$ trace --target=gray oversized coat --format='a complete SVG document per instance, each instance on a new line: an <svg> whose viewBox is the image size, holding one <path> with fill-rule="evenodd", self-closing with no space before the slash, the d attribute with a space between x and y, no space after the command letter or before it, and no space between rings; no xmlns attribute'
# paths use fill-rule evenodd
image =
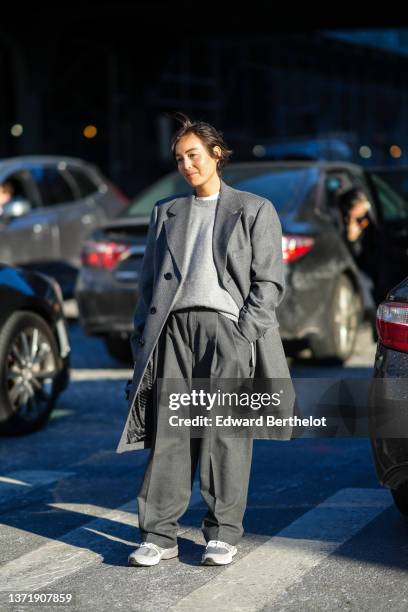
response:
<svg viewBox="0 0 408 612"><path fill-rule="evenodd" d="M280 337L275 309L283 298L285 287L281 239L281 224L273 204L266 198L231 187L221 179L220 196L216 211L213 234L213 254L220 284L230 293L240 309L238 325L248 341L255 341L256 351L256 361L255 378L270 379L270 389L262 389L272 393L277 390L273 379L282 378L291 379ZM139 298L134 316L134 332L130 338L134 362L134 369L128 399L128 414L116 452L122 452L151 447L151 438L141 426L134 428L137 395L155 370L158 340L173 305L177 290L183 277L183 258L194 194L182 196L174 196L157 202L152 212L139 284ZM286 402L276 408L276 417L289 417L294 415L294 402ZM277 427L272 435L274 439L286 440L291 438L293 428L289 425L285 427ZM153 410L148 404L146 412Z"/></svg>

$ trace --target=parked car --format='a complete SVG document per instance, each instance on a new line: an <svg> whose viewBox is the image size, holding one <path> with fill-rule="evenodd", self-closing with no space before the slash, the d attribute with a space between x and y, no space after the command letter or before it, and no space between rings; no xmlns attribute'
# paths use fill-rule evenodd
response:
<svg viewBox="0 0 408 612"><path fill-rule="evenodd" d="M55 277L60 282L65 296L72 296L77 273L80 266L80 249L83 239L93 230L124 211L129 202L128 198L103 175L97 167L80 159L58 156L46 156L35 155L0 160L0 189L7 187L11 192L9 201L0 206L0 262L41 271Z"/></svg>
<svg viewBox="0 0 408 612"><path fill-rule="evenodd" d="M69 384L69 363L70 347L64 314L61 289L54 279L43 274L29 271L0 264L0 433L9 435L24 434L38 429L46 423L59 395Z"/></svg>
<svg viewBox="0 0 408 612"><path fill-rule="evenodd" d="M408 276L403 281L390 291L385 300L379 306L377 313L378 341L375 359L373 384L370 395L370 435L375 467L379 481L382 485L390 488L396 505L403 515L408 516L408 380Z"/></svg>
<svg viewBox="0 0 408 612"><path fill-rule="evenodd" d="M340 191L358 182L365 187L372 203L371 222L366 231L365 249L374 284L377 303L383 298L395 276L403 277L408 263L408 237L402 238L400 221L408 225L408 205L405 201L404 217L399 217L401 198L381 180L357 165L345 162L301 161L252 161L244 163L230 163L223 172L225 182L240 190L252 192L269 199L275 206L282 222L283 234L282 248L286 269L286 295L277 312L281 334L288 350L310 346L314 358L346 361L352 354L360 321L365 317L375 320L376 303L371 306L372 314L363 308L363 299L358 269L342 235L344 228L340 219L337 198ZM109 351L117 358L127 361L131 356L128 338L133 326L133 315L138 298L137 283L144 252L147 226L152 208L157 201L172 194L192 193L179 173L173 172L156 182L137 197L122 215L104 227L92 233L82 248L82 264L75 290L82 328L86 333L104 336Z"/></svg>

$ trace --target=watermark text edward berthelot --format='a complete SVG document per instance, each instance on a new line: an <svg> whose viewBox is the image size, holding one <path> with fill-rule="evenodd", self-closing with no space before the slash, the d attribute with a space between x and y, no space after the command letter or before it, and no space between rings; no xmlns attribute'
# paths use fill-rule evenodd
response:
<svg viewBox="0 0 408 612"><path fill-rule="evenodd" d="M326 417L317 418L312 416L304 417L293 416L284 418L275 417L274 415L260 415L257 417L234 417L230 415L217 415L214 419L211 417L200 415L190 418L173 415L169 417L169 424L173 427L210 427L214 425L218 427L261 427L265 426L270 427L297 427L301 426L306 427L327 427Z"/></svg>

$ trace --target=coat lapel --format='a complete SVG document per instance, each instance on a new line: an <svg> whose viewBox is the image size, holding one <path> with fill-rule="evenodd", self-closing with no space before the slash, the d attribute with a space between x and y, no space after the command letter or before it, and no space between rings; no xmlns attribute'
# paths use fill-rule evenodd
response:
<svg viewBox="0 0 408 612"><path fill-rule="evenodd" d="M242 203L239 197L239 192L221 180L220 197L216 211L213 234L213 253L215 265L218 273L221 285L223 278L225 269L228 244L230 237L239 219L243 209Z"/></svg>
<svg viewBox="0 0 408 612"><path fill-rule="evenodd" d="M213 253L215 265L220 279L222 280L225 268L227 250L229 239L239 218L243 208L238 192L221 180L219 201L216 209L213 234ZM173 257L181 278L183 274L183 260L195 193L186 196L178 197L167 211L167 218L164 223L168 247Z"/></svg>
<svg viewBox="0 0 408 612"><path fill-rule="evenodd" d="M177 198L172 205L168 208L167 213L168 218L164 222L168 247L171 253L179 273L182 278L183 260L186 243L187 234L194 196L194 192L193 194Z"/></svg>

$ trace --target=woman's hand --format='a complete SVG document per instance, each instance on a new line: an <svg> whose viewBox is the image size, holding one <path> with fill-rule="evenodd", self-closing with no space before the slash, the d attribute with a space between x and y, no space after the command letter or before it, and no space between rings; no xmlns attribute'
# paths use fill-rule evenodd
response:
<svg viewBox="0 0 408 612"><path fill-rule="evenodd" d="M363 231L358 222L354 219L352 220L350 219L347 230L347 237L350 242L353 242L357 240Z"/></svg>
<svg viewBox="0 0 408 612"><path fill-rule="evenodd" d="M353 242L357 240L363 231L369 223L368 219L365 216L370 208L370 204L367 200L363 200L355 204L351 209L349 213L347 229L347 237L349 241Z"/></svg>

